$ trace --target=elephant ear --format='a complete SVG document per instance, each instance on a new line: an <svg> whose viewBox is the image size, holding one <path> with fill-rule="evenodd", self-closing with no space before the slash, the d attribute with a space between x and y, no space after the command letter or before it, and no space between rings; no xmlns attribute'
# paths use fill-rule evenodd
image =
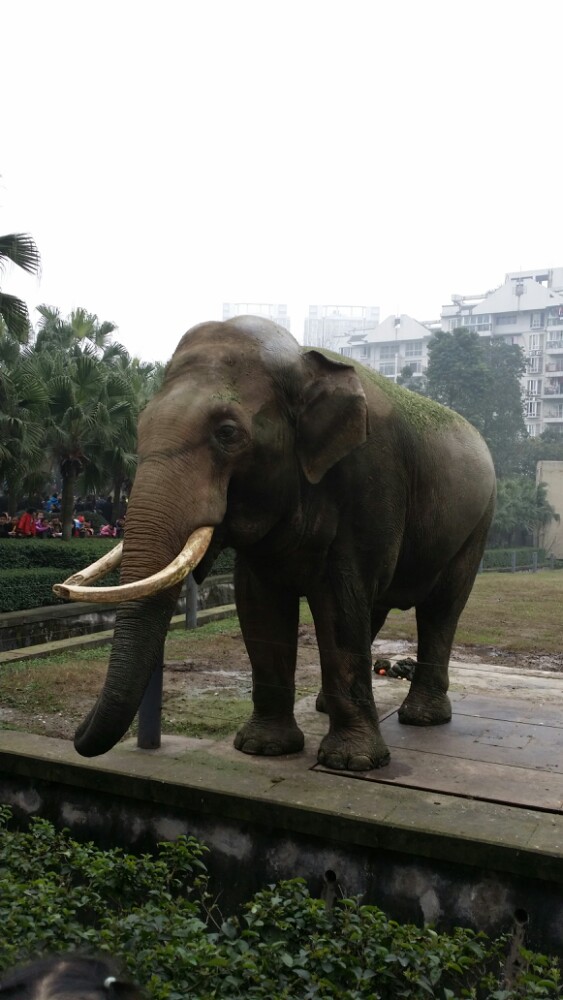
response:
<svg viewBox="0 0 563 1000"><path fill-rule="evenodd" d="M315 350L306 353L303 357L306 374L302 409L299 417L297 433L297 452L304 472L310 483L317 484L328 470L357 447L365 442L369 431L366 398L360 381L353 366L331 360Z"/></svg>

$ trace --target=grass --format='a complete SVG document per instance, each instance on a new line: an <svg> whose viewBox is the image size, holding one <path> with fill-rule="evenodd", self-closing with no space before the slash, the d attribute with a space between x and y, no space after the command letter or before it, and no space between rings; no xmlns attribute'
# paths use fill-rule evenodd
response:
<svg viewBox="0 0 563 1000"><path fill-rule="evenodd" d="M459 645L492 646L503 652L558 653L562 652L561 625L561 609L563 601L563 572L545 570L535 573L486 573L478 575L471 595L459 623L455 641ZM393 610L380 634L380 638L413 640L417 637L414 611L402 612Z"/></svg>
<svg viewBox="0 0 563 1000"><path fill-rule="evenodd" d="M456 638L456 644L472 646L491 646L504 653L561 653L561 609L563 605L563 573L546 570L533 574L487 573L479 576L461 619ZM26 723L7 721L7 725L41 733L46 731L43 715L60 716L74 727L93 703L102 687L109 657L110 645L51 655L45 659L32 660L0 667L0 706L20 714ZM188 698L180 692L165 700L163 715L163 731L195 736L219 737L231 732L247 718L251 709L250 698L243 698L229 689L218 688L217 694ZM238 641L240 635L237 617L232 617L200 627L187 637L183 630L172 630L166 644L166 660L182 659L212 639L209 656L213 658L213 640L217 640L216 649L228 657L230 640ZM417 637L414 612L392 611L380 634L380 638L413 640ZM311 617L307 604L303 601L301 622L310 623Z"/></svg>
<svg viewBox="0 0 563 1000"><path fill-rule="evenodd" d="M248 719L252 711L252 703L250 699L237 698L225 693L218 692L217 697L205 695L196 699L192 698L182 704L182 719L176 719L178 706L168 711L164 705L162 728L164 733L171 733L194 737L222 738L234 732Z"/></svg>

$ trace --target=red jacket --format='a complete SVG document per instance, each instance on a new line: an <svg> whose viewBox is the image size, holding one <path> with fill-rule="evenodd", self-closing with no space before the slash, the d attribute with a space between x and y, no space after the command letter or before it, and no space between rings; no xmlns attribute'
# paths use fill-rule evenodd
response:
<svg viewBox="0 0 563 1000"><path fill-rule="evenodd" d="M35 523L33 516L27 513L23 513L19 519L16 526L16 534L28 537L35 536L36 532Z"/></svg>

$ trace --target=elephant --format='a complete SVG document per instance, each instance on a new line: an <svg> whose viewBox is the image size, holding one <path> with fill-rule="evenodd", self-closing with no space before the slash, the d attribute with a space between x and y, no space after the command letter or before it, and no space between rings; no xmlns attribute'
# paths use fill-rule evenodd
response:
<svg viewBox="0 0 563 1000"><path fill-rule="evenodd" d="M166 634L183 579L190 570L201 583L222 548L234 548L236 606L253 676L253 712L235 736L235 748L248 754L281 755L302 751L305 739L294 717L296 655L300 598L308 599L320 653L322 683L316 706L328 714L328 730L318 749L318 761L330 769L362 772L388 763L390 754L381 734L373 695L371 645L391 609L416 609L418 641L417 667L399 713L400 723L423 726L449 722L448 665L456 627L478 570L494 508L496 476L487 446L476 430L458 414L339 354L301 347L290 333L266 319L247 316L196 325L183 336L167 367L162 388L141 413L138 428L138 469L131 492L122 547L54 589L61 597L119 602L107 677L100 698L75 734L75 748L87 758L110 750L129 729L153 671L161 665ZM121 561L119 587L89 586Z"/></svg>

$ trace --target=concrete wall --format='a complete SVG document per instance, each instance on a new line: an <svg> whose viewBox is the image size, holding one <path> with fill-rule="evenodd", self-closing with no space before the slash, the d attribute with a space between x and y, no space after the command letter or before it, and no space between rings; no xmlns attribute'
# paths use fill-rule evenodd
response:
<svg viewBox="0 0 563 1000"><path fill-rule="evenodd" d="M547 498L560 516L559 522L554 520L539 531L539 546L545 549L548 555L553 555L558 559L563 559L563 461L538 461L536 471L536 481L545 483L548 487Z"/></svg>
<svg viewBox="0 0 563 1000"><path fill-rule="evenodd" d="M0 652L27 647L73 637L92 634L114 628L116 605L106 605L73 603L64 605L56 605L32 609L21 612L9 612L0 615ZM208 578L198 589L198 610L234 603L234 588L231 574ZM186 597L183 589L175 614L182 614L185 610Z"/></svg>
<svg viewBox="0 0 563 1000"><path fill-rule="evenodd" d="M67 827L77 840L92 840L103 848L119 845L135 852L151 851L157 842L174 839L183 834L194 835L211 849L205 860L223 914L232 913L255 892L280 879L304 877L313 895L322 898L328 873L333 873L338 895L361 896L362 902L376 904L396 920L435 924L440 931L466 925L493 935L511 930L515 909L524 909L530 917L529 947L563 956L563 899L559 859L513 855L514 870L508 871L502 843L493 852L480 825L475 841L465 840L464 807L460 802L459 836L434 838L422 827L387 829L374 820L362 823L337 811L330 815L330 807L316 808L315 802L274 801L275 790L260 798L257 778L241 783L236 777L230 789L210 789L202 772L202 753L195 750L191 756L192 786L165 781L162 773L135 775L136 761L148 759L131 755L132 769L127 773L112 765L105 773L96 762L73 763L69 754L57 752L58 741L7 733L6 737L25 745L25 753L7 752L0 739L0 802L9 805L23 828L33 815L50 819L57 828ZM34 753L42 739L47 749L43 756ZM530 817L531 829L542 818L536 814ZM350 796L359 783L349 778ZM375 803L382 794L371 788ZM316 775L319 784L328 778Z"/></svg>

